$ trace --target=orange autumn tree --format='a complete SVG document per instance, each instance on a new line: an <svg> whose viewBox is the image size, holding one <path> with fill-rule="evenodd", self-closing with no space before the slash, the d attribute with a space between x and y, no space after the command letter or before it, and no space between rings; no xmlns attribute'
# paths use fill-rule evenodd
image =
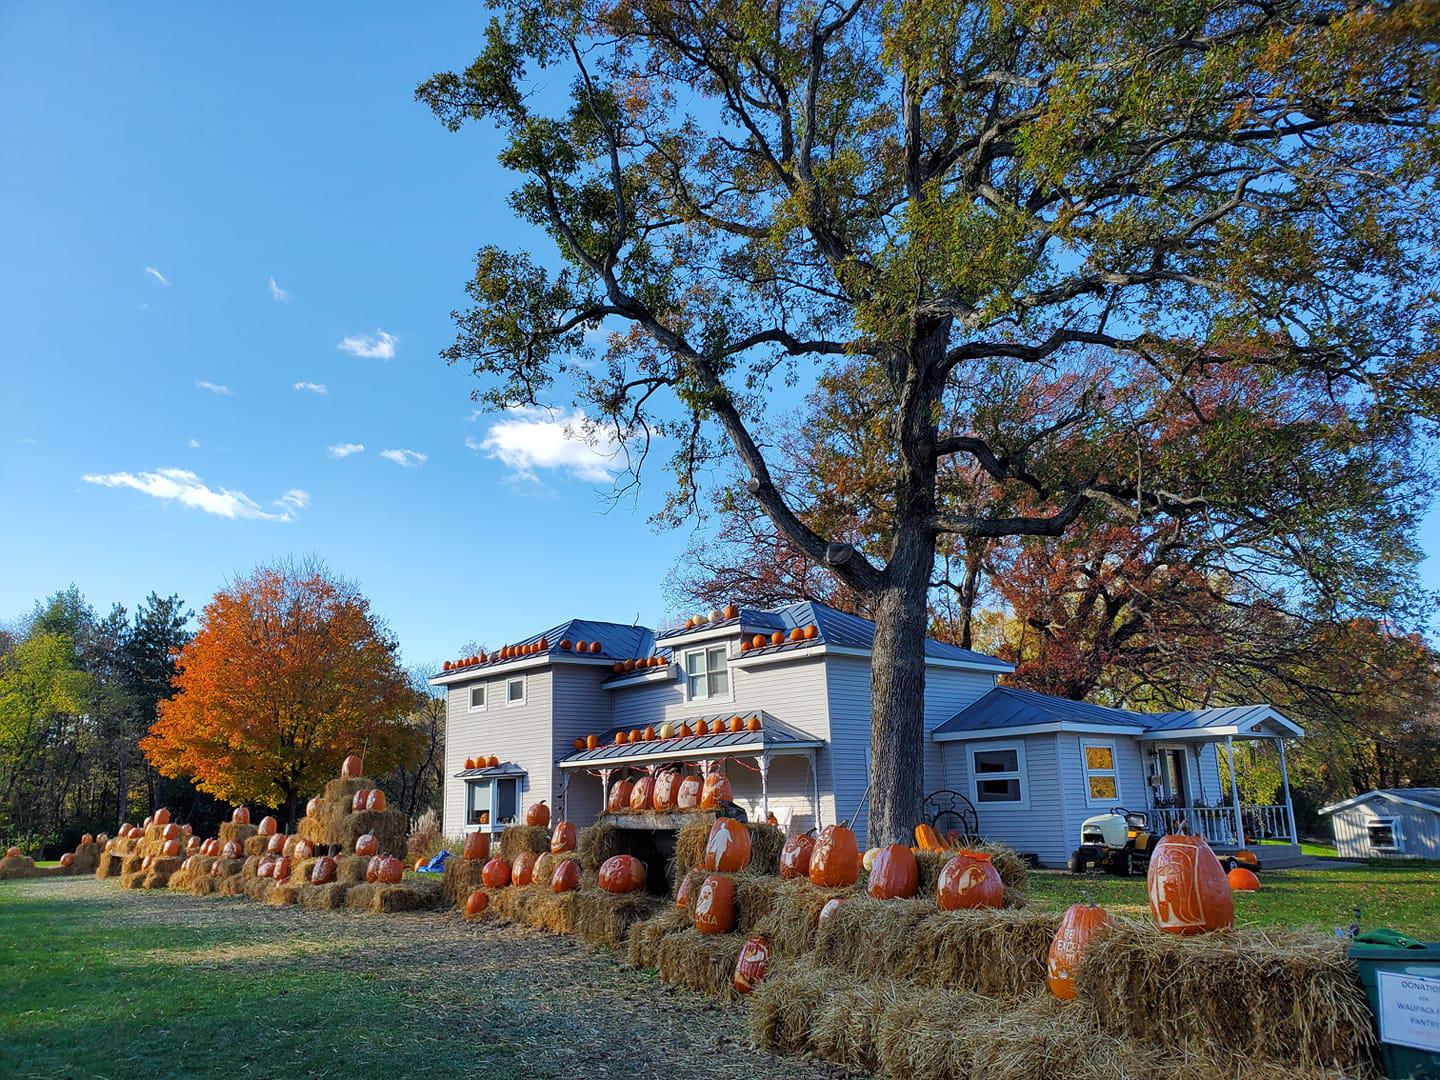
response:
<svg viewBox="0 0 1440 1080"><path fill-rule="evenodd" d="M397 646L355 585L313 563L263 566L219 592L203 610L199 632L180 654L174 697L161 703L158 718L141 744L148 760L165 776L191 778L199 788L233 803L251 802L286 807L292 828L299 798L319 790L347 753L363 753L367 775L383 775L416 753L415 730L405 720L417 700L398 661Z"/></svg>

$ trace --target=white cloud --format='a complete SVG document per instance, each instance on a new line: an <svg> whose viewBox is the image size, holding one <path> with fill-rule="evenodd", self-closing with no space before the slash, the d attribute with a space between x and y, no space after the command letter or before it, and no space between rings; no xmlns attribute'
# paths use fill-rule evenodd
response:
<svg viewBox="0 0 1440 1080"><path fill-rule="evenodd" d="M166 467L152 472L131 473L87 474L82 477L83 482L106 487L132 489L162 500L172 501L225 518L291 522L309 502L309 495L298 489L292 489L272 504L278 510L267 510L243 492L222 488L213 490L192 471Z"/></svg>
<svg viewBox="0 0 1440 1080"><path fill-rule="evenodd" d="M203 380L197 380L196 387L220 396L231 396L233 391L226 385Z"/></svg>
<svg viewBox="0 0 1440 1080"><path fill-rule="evenodd" d="M170 286L171 282L156 268L151 266L146 266L143 271L150 275L158 281L163 286Z"/></svg>
<svg viewBox="0 0 1440 1080"><path fill-rule="evenodd" d="M201 445L199 441L193 437L188 439L186 444L189 449L199 449Z"/></svg>
<svg viewBox="0 0 1440 1080"><path fill-rule="evenodd" d="M400 466L410 468L417 467L428 460L428 454L408 449L387 449L380 452L381 457Z"/></svg>
<svg viewBox="0 0 1440 1080"><path fill-rule="evenodd" d="M293 388L297 391L306 391L321 395L328 395L328 389L325 384L306 381L301 381L295 383Z"/></svg>
<svg viewBox="0 0 1440 1080"><path fill-rule="evenodd" d="M491 424L484 439L466 438L467 447L504 463L519 478L538 482L538 470L559 470L581 480L598 483L611 481L616 471L613 462L620 447L611 439L597 434L587 438L585 413L579 410L571 412L524 407L510 409L508 417Z"/></svg>
<svg viewBox="0 0 1440 1080"><path fill-rule="evenodd" d="M269 287L273 300L277 302L288 302L290 298L290 293L279 286L275 278L272 275L269 279Z"/></svg>
<svg viewBox="0 0 1440 1080"><path fill-rule="evenodd" d="M365 448L363 444L355 443L346 443L328 446L327 451L328 455L335 459L342 459L357 453L363 452Z"/></svg>
<svg viewBox="0 0 1440 1080"><path fill-rule="evenodd" d="M366 358L376 358L388 361L396 356L396 347L399 337L383 330L377 330L376 335L361 334L344 337L337 347L341 350L357 357Z"/></svg>

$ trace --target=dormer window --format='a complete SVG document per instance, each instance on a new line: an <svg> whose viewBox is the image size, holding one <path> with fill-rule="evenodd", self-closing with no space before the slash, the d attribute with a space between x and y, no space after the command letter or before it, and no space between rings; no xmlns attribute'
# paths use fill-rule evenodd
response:
<svg viewBox="0 0 1440 1080"><path fill-rule="evenodd" d="M684 656L687 685L688 700L702 700L710 698L728 698L731 692L727 665L728 649L724 644L706 648L687 651Z"/></svg>

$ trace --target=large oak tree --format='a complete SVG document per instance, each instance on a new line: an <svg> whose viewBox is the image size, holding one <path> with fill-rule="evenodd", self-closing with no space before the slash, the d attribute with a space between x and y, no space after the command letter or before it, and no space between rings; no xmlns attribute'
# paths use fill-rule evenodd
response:
<svg viewBox="0 0 1440 1080"><path fill-rule="evenodd" d="M1325 552L1269 550L1259 541L1272 514L1302 512L1304 498L1386 453L1386 444L1436 412L1434 200L1437 14L1432 4L1307 0L1114 3L832 0L802 5L734 0L511 0L469 69L433 76L417 92L450 127L487 119L503 132L502 163L519 175L511 207L550 236L558 259L483 247L449 358L473 367L489 405L550 404L560 377L597 423L608 423L639 464L658 435L673 449L676 512L695 504L704 471L728 462L785 542L865 598L877 621L872 687L872 839L907 835L920 809L926 601L938 546L954 537L1061 536L1097 504L1136 521L1251 534L1264 558L1325 560ZM858 364L884 437L888 520L884 544L858 544L819 532L802 518L772 474L764 419L778 382L827 372ZM1265 426L1196 392L1220 371L1233 383L1270 385L1336 413L1329 477L1299 474L1289 505L1270 506L1246 480L1246 456L1284 468L1284 446L1310 423L1303 410ZM942 479L955 463L981 470L1003 498L941 498ZM1180 421L1193 431L1179 453L1151 454L1156 430ZM599 370L572 363L598 326L613 330ZM1052 391L1028 401L1038 371ZM561 102L554 79L571 78Z"/></svg>

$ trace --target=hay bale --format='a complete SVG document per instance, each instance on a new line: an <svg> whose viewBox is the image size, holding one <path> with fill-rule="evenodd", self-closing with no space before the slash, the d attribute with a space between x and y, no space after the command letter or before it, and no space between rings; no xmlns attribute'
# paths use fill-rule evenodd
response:
<svg viewBox="0 0 1440 1080"><path fill-rule="evenodd" d="M550 849L550 835L546 828L535 826L525 826L513 825L504 829L500 837L499 856L510 862L523 851L529 850L539 854L547 853Z"/></svg>
<svg viewBox="0 0 1440 1080"><path fill-rule="evenodd" d="M1094 1010L1109 1031L1164 1042L1190 1041L1225 1048L1253 1059L1268 1059L1298 1068L1352 1070L1371 1059L1374 1047L1369 1006L1344 942L1326 935L1273 928L1237 930L1188 937L1161 933L1149 925L1124 919L1091 946L1077 974L1077 996Z"/></svg>
<svg viewBox="0 0 1440 1080"><path fill-rule="evenodd" d="M319 801L324 802L343 803L348 811L353 802L353 797L358 790L376 787L374 781L362 777L358 778L338 777L327 782Z"/></svg>
<svg viewBox="0 0 1440 1080"><path fill-rule="evenodd" d="M341 819L335 838L330 843L338 844L342 853L353 853L359 836L371 834L376 838L379 854L405 859L408 823L404 814L400 811L386 810L382 811L365 811L347 814Z"/></svg>
<svg viewBox="0 0 1440 1080"><path fill-rule="evenodd" d="M98 866L104 845L96 842L77 845L73 853L73 861L71 866L67 868L60 868L60 873L64 875L84 875L93 873Z"/></svg>
<svg viewBox="0 0 1440 1080"><path fill-rule="evenodd" d="M649 918L632 925L627 934L627 962L630 967L652 969L657 967L659 947L664 937L691 927L692 921L685 911L672 903L663 906L660 911Z"/></svg>
<svg viewBox="0 0 1440 1080"><path fill-rule="evenodd" d="M355 885L344 893L344 906L354 910L373 913L384 913L426 910L439 906L442 896L442 883L434 879L414 879L395 884L369 883Z"/></svg>
<svg viewBox="0 0 1440 1080"><path fill-rule="evenodd" d="M483 862L479 860L467 860L456 856L446 860L443 878L443 894L448 906L463 907L468 896L482 885Z"/></svg>
<svg viewBox="0 0 1440 1080"><path fill-rule="evenodd" d="M189 856L189 867L183 867L171 876L167 887L172 889L190 891L194 892L193 886L197 879L207 877L210 866L217 860L215 856Z"/></svg>
<svg viewBox="0 0 1440 1080"><path fill-rule="evenodd" d="M752 822L747 825L751 840L751 857L746 871L755 874L778 875L780 854L786 839L785 834L778 828L763 822Z"/></svg>
<svg viewBox="0 0 1440 1080"><path fill-rule="evenodd" d="M119 878L121 889L143 889L145 879L149 874L148 870L123 871Z"/></svg>
<svg viewBox="0 0 1440 1080"><path fill-rule="evenodd" d="M9 880L45 876L46 870L36 865L33 859L26 855L14 856L0 857L0 880Z"/></svg>
<svg viewBox="0 0 1440 1080"><path fill-rule="evenodd" d="M583 943L617 949L624 944L630 927L653 916L665 902L642 891L619 894L608 893L596 887L577 892L575 934Z"/></svg>
<svg viewBox="0 0 1440 1080"><path fill-rule="evenodd" d="M672 867L672 879L677 880L685 874L702 866L704 853L709 831L714 819L713 813L705 813L686 823L676 833L675 849Z"/></svg>
<svg viewBox="0 0 1440 1080"><path fill-rule="evenodd" d="M794 959L810 951L814 946L820 912L831 899L862 895L858 886L847 889L821 889L804 878L779 881L768 912L755 923L754 931L769 937L776 958Z"/></svg>
<svg viewBox="0 0 1440 1080"><path fill-rule="evenodd" d="M307 884L296 887L296 900L301 907L318 910L334 910L343 906L345 894L353 886L338 882L333 882L322 885Z"/></svg>
<svg viewBox="0 0 1440 1080"><path fill-rule="evenodd" d="M276 906L288 906L297 904L300 886L283 882L276 883L264 899L266 903Z"/></svg>
<svg viewBox="0 0 1440 1080"><path fill-rule="evenodd" d="M219 839L222 845L231 842L236 842L244 846L246 842L258 834L258 826L246 823L232 822L222 823L219 828ZM247 850L246 854L251 854Z"/></svg>
<svg viewBox="0 0 1440 1080"><path fill-rule="evenodd" d="M579 829L577 839L577 848L583 869L595 874L604 862L617 855L626 852L620 841L620 830L611 822L601 822L591 826Z"/></svg>
<svg viewBox="0 0 1440 1080"><path fill-rule="evenodd" d="M745 939L743 934L703 935L692 927L661 937L657 947L656 966L662 981L681 986L718 998L729 999L736 997L732 983L734 969Z"/></svg>
<svg viewBox="0 0 1440 1080"><path fill-rule="evenodd" d="M99 879L118 877L122 871L122 864L125 857L120 854L108 851L100 856L95 869L95 876Z"/></svg>
<svg viewBox="0 0 1440 1080"><path fill-rule="evenodd" d="M1005 889L1004 907L1019 907L1024 905L1028 897L1029 879L1029 866L1017 852L1006 845L987 841L974 845L969 849L988 853ZM920 873L918 895L933 896L937 894L939 876L944 866L954 855L953 851L916 851L916 858Z"/></svg>
<svg viewBox="0 0 1440 1080"><path fill-rule="evenodd" d="M710 829L717 815L707 812L684 824L677 832L674 857L672 865L672 876L678 879L683 873L703 866L705 849ZM751 841L751 857L745 871L755 874L778 874L780 853L785 841L785 834L777 828L762 822L751 822L746 825Z"/></svg>
<svg viewBox="0 0 1440 1080"><path fill-rule="evenodd" d="M247 860L218 858L211 866L219 869L215 869L215 875L220 878L225 878L241 874Z"/></svg>
<svg viewBox="0 0 1440 1080"><path fill-rule="evenodd" d="M348 884L359 884L365 882L369 858L355 855L341 855L336 858L337 869L336 881Z"/></svg>

